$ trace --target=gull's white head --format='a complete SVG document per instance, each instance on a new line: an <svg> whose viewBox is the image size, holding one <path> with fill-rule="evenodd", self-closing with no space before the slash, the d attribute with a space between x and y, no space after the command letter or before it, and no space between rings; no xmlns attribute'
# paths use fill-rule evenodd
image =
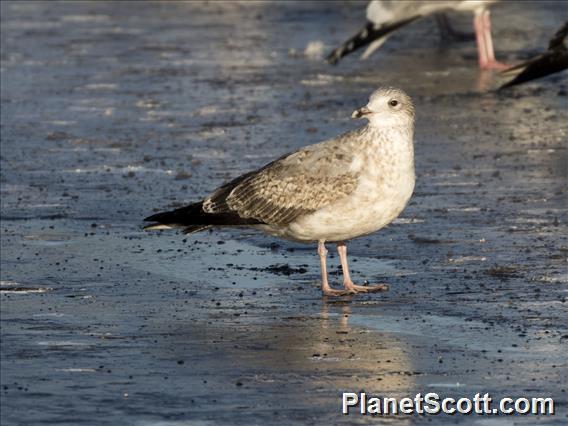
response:
<svg viewBox="0 0 568 426"><path fill-rule="evenodd" d="M388 87L378 89L372 93L366 106L361 107L352 113L352 118L364 118L368 119L371 126L379 128L404 126L405 127L412 127L414 123L414 107L411 99L405 92L400 89Z"/></svg>

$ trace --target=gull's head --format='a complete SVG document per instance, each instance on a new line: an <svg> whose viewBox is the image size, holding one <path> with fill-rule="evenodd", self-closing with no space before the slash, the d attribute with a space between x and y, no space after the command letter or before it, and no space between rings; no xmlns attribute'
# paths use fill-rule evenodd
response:
<svg viewBox="0 0 568 426"><path fill-rule="evenodd" d="M410 97L405 92L400 89L389 87L384 88L380 88L372 93L367 104L352 113L352 118L364 118L368 119L371 126L379 128L383 127L413 126L414 120L414 107Z"/></svg>

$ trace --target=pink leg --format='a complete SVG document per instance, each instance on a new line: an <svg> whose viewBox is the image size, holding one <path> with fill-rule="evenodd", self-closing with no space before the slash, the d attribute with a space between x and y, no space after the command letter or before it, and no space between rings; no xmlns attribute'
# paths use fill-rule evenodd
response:
<svg viewBox="0 0 568 426"><path fill-rule="evenodd" d="M324 296L340 296L350 294L350 292L341 290L332 289L329 284L328 280L326 262L326 257L328 253L327 249L325 247L324 241L318 241L318 254L320 258L321 273L322 285L322 292Z"/></svg>
<svg viewBox="0 0 568 426"><path fill-rule="evenodd" d="M349 268L347 260L347 249L344 241L337 244L338 255L339 254L342 267L344 280L343 279L343 284L346 291L352 293L359 293L387 291L389 287L387 284L381 284L374 286L363 286L355 285L352 281L350 277Z"/></svg>
<svg viewBox="0 0 568 426"><path fill-rule="evenodd" d="M474 25L478 50L479 66L481 69L488 70L502 70L508 68L508 65L498 62L495 58L492 39L491 30L490 11L485 9L480 11L476 11L474 18Z"/></svg>
<svg viewBox="0 0 568 426"><path fill-rule="evenodd" d="M482 14L484 12L477 12L476 10L474 17L474 27L478 52L478 59L480 68L483 68L487 61L487 56L485 50L485 44L483 38L483 34L482 23L483 19Z"/></svg>

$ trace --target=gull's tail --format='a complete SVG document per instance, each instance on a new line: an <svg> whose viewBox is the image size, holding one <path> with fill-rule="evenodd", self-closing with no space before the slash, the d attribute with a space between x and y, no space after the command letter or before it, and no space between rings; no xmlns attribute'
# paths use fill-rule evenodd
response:
<svg viewBox="0 0 568 426"><path fill-rule="evenodd" d="M198 202L175 210L157 213L144 219L146 221L155 223L147 225L142 229L147 230L155 230L177 228L182 228L184 233L188 234L198 232L209 228L213 226L235 226L252 225L262 223L255 219L243 218L232 212L216 213L208 213L203 210L203 202Z"/></svg>
<svg viewBox="0 0 568 426"><path fill-rule="evenodd" d="M379 26L369 22L355 35L346 41L339 47L333 50L326 58L330 64L336 64L340 59L364 46L371 44L363 56L366 58L385 41L392 32L420 18L420 14L413 17L390 23L383 24Z"/></svg>

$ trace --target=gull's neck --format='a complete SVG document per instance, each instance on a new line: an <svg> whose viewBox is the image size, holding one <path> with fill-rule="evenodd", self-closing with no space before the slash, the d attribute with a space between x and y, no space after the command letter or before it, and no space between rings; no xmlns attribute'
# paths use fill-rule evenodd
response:
<svg viewBox="0 0 568 426"><path fill-rule="evenodd" d="M359 134L356 151L356 158L351 166L351 170L366 174L375 175L380 172L381 176L392 172L397 173L401 170L405 175L414 176L413 125L408 125L374 126L370 124L358 129Z"/></svg>
<svg viewBox="0 0 568 426"><path fill-rule="evenodd" d="M370 122L368 125L364 127L364 132L370 136L372 141L381 142L388 142L392 140L397 140L406 142L412 144L414 129L413 123L389 123L385 125L377 125Z"/></svg>

